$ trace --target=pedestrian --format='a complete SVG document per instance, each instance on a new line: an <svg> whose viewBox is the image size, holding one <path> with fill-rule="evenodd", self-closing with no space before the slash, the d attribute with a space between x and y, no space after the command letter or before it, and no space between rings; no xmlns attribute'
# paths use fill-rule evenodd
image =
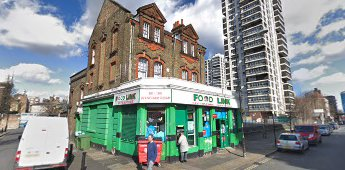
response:
<svg viewBox="0 0 345 170"><path fill-rule="evenodd" d="M153 136L151 133L148 137L148 141L149 141L147 148L147 162L148 170L152 170L153 167L156 159L157 157L157 146L155 142L153 140Z"/></svg>
<svg viewBox="0 0 345 170"><path fill-rule="evenodd" d="M180 134L179 141L178 139L178 144L180 148L180 154L181 152L180 161L181 163L186 162L187 162L187 156L188 148L188 144L186 136L185 136L183 131L181 131Z"/></svg>

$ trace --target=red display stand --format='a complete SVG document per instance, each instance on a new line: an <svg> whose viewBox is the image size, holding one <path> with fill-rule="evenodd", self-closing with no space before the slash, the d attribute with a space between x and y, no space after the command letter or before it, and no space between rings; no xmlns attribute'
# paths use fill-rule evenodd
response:
<svg viewBox="0 0 345 170"><path fill-rule="evenodd" d="M147 164L147 148L148 140L139 140L138 143L138 154L139 164ZM157 165L160 166L161 159L162 147L162 141L153 141L156 143L157 147L157 157L155 161L155 164L159 164Z"/></svg>

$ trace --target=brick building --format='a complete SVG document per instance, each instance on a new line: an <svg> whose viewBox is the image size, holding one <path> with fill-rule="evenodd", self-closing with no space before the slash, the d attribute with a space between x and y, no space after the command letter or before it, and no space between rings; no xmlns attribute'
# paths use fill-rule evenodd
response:
<svg viewBox="0 0 345 170"><path fill-rule="evenodd" d="M136 15L131 14L131 12L116 2L111 0L105 0L102 7L95 26L89 41L89 48L87 68L77 73L70 78L70 106L69 112L71 119L77 110L77 106L80 102L80 90L83 90L83 95L88 95L109 89L117 87L121 84L136 79L148 77L173 77L205 84L204 67L204 57L206 48L198 43L198 35L191 24L185 25L182 20L175 22L171 31L165 30L165 24L167 21L155 3L150 4L139 8ZM73 127L74 122L73 120L70 122Z"/></svg>

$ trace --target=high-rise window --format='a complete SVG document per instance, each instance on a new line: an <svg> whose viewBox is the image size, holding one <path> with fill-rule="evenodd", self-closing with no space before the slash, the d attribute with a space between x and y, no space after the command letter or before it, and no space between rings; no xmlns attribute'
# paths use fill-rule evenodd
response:
<svg viewBox="0 0 345 170"><path fill-rule="evenodd" d="M194 58L195 54L195 50L194 45L191 45L191 54Z"/></svg>
<svg viewBox="0 0 345 170"><path fill-rule="evenodd" d="M187 70L182 70L182 79L184 80L188 80L188 74Z"/></svg>
<svg viewBox="0 0 345 170"><path fill-rule="evenodd" d="M154 78L161 78L162 76L162 64L159 62L155 62L154 67Z"/></svg>
<svg viewBox="0 0 345 170"><path fill-rule="evenodd" d="M192 80L193 82L197 82L197 73L192 73Z"/></svg>
<svg viewBox="0 0 345 170"><path fill-rule="evenodd" d="M154 41L158 43L160 43L160 29L159 28L155 28L154 35Z"/></svg>
<svg viewBox="0 0 345 170"><path fill-rule="evenodd" d="M146 78L148 74L148 60L143 58L140 58L138 66L138 78Z"/></svg>
<svg viewBox="0 0 345 170"><path fill-rule="evenodd" d="M149 24L145 22L143 26L143 37L149 39L149 35L150 25Z"/></svg>
<svg viewBox="0 0 345 170"><path fill-rule="evenodd" d="M188 53L188 49L187 48L188 44L187 41L183 41L183 51L186 55Z"/></svg>

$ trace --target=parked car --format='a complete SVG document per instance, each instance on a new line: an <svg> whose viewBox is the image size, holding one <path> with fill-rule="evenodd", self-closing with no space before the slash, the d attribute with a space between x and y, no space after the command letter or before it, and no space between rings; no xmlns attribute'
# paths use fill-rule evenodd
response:
<svg viewBox="0 0 345 170"><path fill-rule="evenodd" d="M302 137L300 134L296 133L282 133L279 137L276 144L277 144L277 147L278 151L284 150L288 150L304 152L305 150L309 149L308 139Z"/></svg>
<svg viewBox="0 0 345 170"><path fill-rule="evenodd" d="M310 144L314 144L316 145L323 142L322 141L321 135L319 131L319 126L317 125L298 125L296 126L295 127L295 132L300 134L303 137L307 138L309 143Z"/></svg>
<svg viewBox="0 0 345 170"><path fill-rule="evenodd" d="M331 134L332 134L334 130L333 131L333 126L328 124L327 126L328 126Z"/></svg>
<svg viewBox="0 0 345 170"><path fill-rule="evenodd" d="M67 118L55 117L32 117L28 122L24 130L16 153L15 162L16 162L15 167L17 169L38 169L61 168L67 168L67 162L69 150L68 147L69 138L68 131L68 125Z"/></svg>
<svg viewBox="0 0 345 170"><path fill-rule="evenodd" d="M327 136L331 135L331 127L328 125L322 125L318 126L320 127L320 132L322 136Z"/></svg>
<svg viewBox="0 0 345 170"><path fill-rule="evenodd" d="M336 130L340 127L339 126L336 122L332 122L328 124L332 126L334 130Z"/></svg>

